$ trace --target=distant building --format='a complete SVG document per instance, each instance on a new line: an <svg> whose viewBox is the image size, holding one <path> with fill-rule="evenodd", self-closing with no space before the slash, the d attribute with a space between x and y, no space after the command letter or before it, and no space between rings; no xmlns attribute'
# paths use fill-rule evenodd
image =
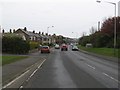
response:
<svg viewBox="0 0 120 90"><path fill-rule="evenodd" d="M120 0L118 3L118 16L120 16Z"/></svg>

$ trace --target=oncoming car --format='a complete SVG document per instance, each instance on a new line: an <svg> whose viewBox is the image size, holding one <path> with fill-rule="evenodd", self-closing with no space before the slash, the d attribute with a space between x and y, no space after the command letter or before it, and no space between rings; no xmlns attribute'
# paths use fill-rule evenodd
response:
<svg viewBox="0 0 120 90"><path fill-rule="evenodd" d="M55 46L55 49L60 49L60 47L57 43Z"/></svg>
<svg viewBox="0 0 120 90"><path fill-rule="evenodd" d="M50 49L49 46L41 46L41 50L40 48L41 53L50 53Z"/></svg>
<svg viewBox="0 0 120 90"><path fill-rule="evenodd" d="M77 46L73 46L72 49L72 51L78 51L79 50Z"/></svg>

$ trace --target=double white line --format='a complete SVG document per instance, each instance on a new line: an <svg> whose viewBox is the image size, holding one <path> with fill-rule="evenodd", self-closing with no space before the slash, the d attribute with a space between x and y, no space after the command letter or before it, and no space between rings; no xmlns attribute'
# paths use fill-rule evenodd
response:
<svg viewBox="0 0 120 90"><path fill-rule="evenodd" d="M8 87L9 86L22 77L29 72L31 68L30 69L26 71L22 74L10 82L6 85L2 87L3 89ZM34 70L32 74L28 77L26 81L28 81L37 71L42 65L46 60L47 59L44 59L41 64L37 67L38 68ZM21 89L23 86L20 86ZM32 66L33 66L33 65L32 64Z"/></svg>

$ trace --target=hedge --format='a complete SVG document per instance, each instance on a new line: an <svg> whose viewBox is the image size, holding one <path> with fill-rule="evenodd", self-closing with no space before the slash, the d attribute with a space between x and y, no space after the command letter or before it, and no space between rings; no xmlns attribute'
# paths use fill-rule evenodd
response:
<svg viewBox="0 0 120 90"><path fill-rule="evenodd" d="M2 52L8 53L19 54L25 54L29 52L30 47L28 42L23 40L21 37L14 36L10 37L12 36L3 36L2 41Z"/></svg>

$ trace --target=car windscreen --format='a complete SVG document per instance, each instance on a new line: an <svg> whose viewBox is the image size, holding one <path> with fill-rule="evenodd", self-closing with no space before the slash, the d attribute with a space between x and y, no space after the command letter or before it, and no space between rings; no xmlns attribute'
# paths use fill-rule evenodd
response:
<svg viewBox="0 0 120 90"><path fill-rule="evenodd" d="M77 46L72 47L75 48L77 48Z"/></svg>

